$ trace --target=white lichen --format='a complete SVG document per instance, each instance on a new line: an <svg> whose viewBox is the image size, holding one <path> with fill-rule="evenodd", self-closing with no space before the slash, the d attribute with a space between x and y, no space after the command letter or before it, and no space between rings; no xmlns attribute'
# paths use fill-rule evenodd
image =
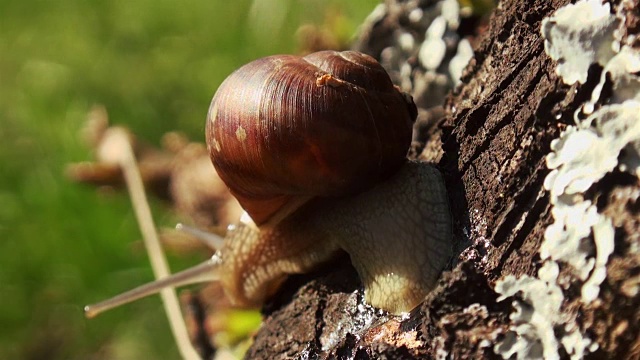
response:
<svg viewBox="0 0 640 360"><path fill-rule="evenodd" d="M608 104L618 104L628 100L633 100L640 101L640 78L632 74L640 72L640 57L638 51L628 46L624 46L617 54L608 61L601 75L600 81L593 91L591 101L586 104L583 108L583 113L592 114L595 105L601 96L602 90L606 83L610 80L612 93L608 100Z"/></svg>
<svg viewBox="0 0 640 360"><path fill-rule="evenodd" d="M391 43L380 52L380 62L390 75L393 81L404 91L412 94L414 100L419 107L427 109L441 107L452 88L459 84L462 71L473 55L469 42L461 37L458 31L462 18L471 14L464 15L457 0L439 0L427 2L410 1L399 7L395 2L387 2L377 7L373 14L365 20L364 34L372 33L384 18L395 19L406 18L407 22L402 22L400 28L393 32Z"/></svg>
<svg viewBox="0 0 640 360"><path fill-rule="evenodd" d="M451 52L451 45L455 46L459 39L456 33L455 33L460 23L460 8L457 0L442 0L438 5L440 14L433 19L425 33L424 41L422 43L418 54L418 58L422 66L427 70L434 71L443 63L448 52ZM453 79L459 79L459 75L451 74ZM463 45L462 52L468 49ZM468 54L461 54L465 59ZM458 44L458 51L462 50ZM469 61L468 57L464 65ZM471 56L474 51L471 50Z"/></svg>
<svg viewBox="0 0 640 360"><path fill-rule="evenodd" d="M614 231L610 220L601 215L591 203L582 199L581 194L615 168L640 175L640 79L634 73L640 70L640 53L624 46L605 66L601 80L594 90L590 101L582 107L583 111L592 114L583 120L576 116L576 126L570 126L551 144L552 152L547 158L548 168L553 169L545 179L544 186L550 193L550 200L553 206L552 213L555 222L546 229L544 242L541 247L541 258L564 262L572 265L581 280L586 280L582 289L582 298L585 303L593 301L599 293L599 287L606 276L606 262L613 251ZM611 81L612 92L605 105L593 112L606 81ZM593 234L593 241L588 240Z"/></svg>
<svg viewBox="0 0 640 360"><path fill-rule="evenodd" d="M595 206L591 205L591 201L581 201L574 204L565 203L561 201L554 205L551 211L555 222L546 228L544 236L545 240L541 245L540 252L540 256L542 260L550 259L556 261L562 261L571 265L577 272L577 276L582 280L586 280L594 266L594 259L589 256L593 249L593 245L588 240L592 227L599 223L599 215Z"/></svg>
<svg viewBox="0 0 640 360"><path fill-rule="evenodd" d="M576 126L569 126L551 145L552 153L547 156L548 168L553 169L545 179L544 186L550 193L554 222L546 229L544 242L541 247L541 258L568 263L575 269L580 280L585 280L582 289L582 299L586 304L597 298L599 287L606 276L606 264L614 248L614 230L611 220L598 212L591 202L583 199L582 194L615 168L640 175L640 78L636 75L640 68L640 52L624 45L618 52L607 55L601 52L597 61L605 66L599 83L592 92L591 100L582 106L583 115L590 115L581 121L579 111L574 118ZM562 13L564 17L574 17L574 22L591 29L595 18L606 24L618 23L617 19L602 20L610 17L608 5L586 0L561 9L555 14ZM608 32L606 37L600 37L598 41L573 39L583 44L574 48L592 47L592 49L572 55L578 57L591 55L604 42L613 43L613 32ZM569 12L590 7L592 12L587 11L587 21L577 21L579 14ZM608 83L611 87L611 93L608 99L601 99L603 89ZM542 31L553 32L553 22L546 22ZM594 111L598 102L605 104ZM588 67L583 69L585 78Z"/></svg>
<svg viewBox="0 0 640 360"><path fill-rule="evenodd" d="M561 359L557 349L562 346L572 359L580 359L585 349L591 345L591 341L580 334L578 330L568 331L559 339L555 337L555 329L563 326L568 320L561 310L562 303L564 298L562 290L557 284L559 269L557 263L548 260L538 272L538 278L526 276L517 279L510 275L497 282L495 290L501 295L497 301L502 301L510 297L515 297L512 303L515 310L510 316L512 323L510 330L505 334L503 339L494 345L494 351L506 359L511 358L515 354L517 359Z"/></svg>
<svg viewBox="0 0 640 360"><path fill-rule="evenodd" d="M574 125L568 126L559 137L551 143L551 152L546 158L548 168L552 170L545 179L544 188L549 191L553 223L546 228L539 255L544 262L536 278L526 276L518 279L508 276L496 283L496 291L502 295L500 299L521 294L514 302L514 313L509 317L514 324L493 350L507 359L516 353L518 359L558 359L560 347L573 359L579 359L598 348L575 324L575 314L563 314L561 310L564 298L558 279L559 264L568 265L577 280L582 281L580 300L586 304L593 302L599 296L600 286L607 276L606 264L614 249L614 229L612 220L600 213L592 202L585 199L585 192L608 173L616 169L640 176L640 77L640 52L620 44L614 37L614 31L621 20L610 14L610 4L602 4L600 0L584 0L560 9L552 16L543 20L541 32L545 39L545 52L559 63L556 71L565 84L586 83L589 66L599 64L604 67L599 84L594 88L590 100L584 103L573 117ZM605 87L611 88L606 99L601 97Z"/></svg>
<svg viewBox="0 0 640 360"><path fill-rule="evenodd" d="M592 227L595 247L597 252L593 265L593 269L589 277L582 287L581 292L583 302L590 303L596 299L600 290L600 286L605 279L607 274L606 265L610 256L614 250L614 240L615 232L611 220L604 216L599 216L597 222Z"/></svg>
<svg viewBox="0 0 640 360"><path fill-rule="evenodd" d="M458 44L456 55L452 58L449 64L449 73L450 73L455 85L458 85L461 81L462 72L472 58L474 53L472 47L470 43L467 39L462 39Z"/></svg>
<svg viewBox="0 0 640 360"><path fill-rule="evenodd" d="M640 151L640 102L635 100L631 100L618 104L614 104L603 107L594 113L591 117L587 119L593 121L598 132L603 139L607 140L612 153L617 150L618 154L623 150L625 150L619 165L620 170L630 172L640 176L640 158L637 156Z"/></svg>
<svg viewBox="0 0 640 360"><path fill-rule="evenodd" d="M451 30L457 30L459 26L460 22L460 6L458 0L445 0L440 3L441 14L446 21L448 26Z"/></svg>
<svg viewBox="0 0 640 360"><path fill-rule="evenodd" d="M571 318L561 312L562 303L564 299L562 290L557 284L559 270L558 263L551 261L546 261L538 273L538 278L524 276L518 279L510 275L497 282L495 291L502 295L497 300L502 301L510 297L515 297L512 304L515 310L510 316L513 325L504 335L503 339L494 345L494 351L506 359L510 358L515 354L517 359L561 359L558 350L561 346L572 360L582 359L586 351L593 351L598 347L589 338L582 335L579 330L566 325ZM563 333L560 338L556 338L556 333ZM560 329L565 331L556 331Z"/></svg>
<svg viewBox="0 0 640 360"><path fill-rule="evenodd" d="M426 31L425 35L425 39L421 46L418 57L422 65L429 70L434 70L438 68L445 56L447 47L443 37L447 28L447 20L442 16L438 16L433 21Z"/></svg>
<svg viewBox="0 0 640 360"><path fill-rule="evenodd" d="M605 174L614 169L617 163L617 157L620 149L614 151L610 149L607 140L597 134L596 129L590 128L582 129L577 127L569 126L560 137L551 142L552 153L547 156L547 167L554 170L545 178L544 188L550 191L552 202L564 194L570 195L584 192L594 183L601 179Z"/></svg>
<svg viewBox="0 0 640 360"><path fill-rule="evenodd" d="M561 342L562 345L570 356L571 359L583 359L585 355L598 349L599 345L588 338L582 336L582 334L571 326L567 325L565 328L566 335L562 337Z"/></svg>
<svg viewBox="0 0 640 360"><path fill-rule="evenodd" d="M603 65L607 62L613 53L612 45L614 40L613 33L617 26L617 18L610 13L610 4L602 4L602 0L587 0L570 4L556 11L554 15L542 20L542 34L545 39L545 51L550 57L558 62L556 70L566 84L572 85L576 82L583 84L587 81L587 71L591 64L596 63Z"/></svg>
<svg viewBox="0 0 640 360"><path fill-rule="evenodd" d="M415 40L413 36L413 35L408 32L400 32L400 34L396 36L398 37L396 41L400 49L406 53L410 53L414 50L415 46Z"/></svg>
<svg viewBox="0 0 640 360"><path fill-rule="evenodd" d="M550 259L555 262L560 261L571 265L579 279L585 281L581 289L583 302L588 303L594 300L599 293L599 287L606 276L606 266L609 256L613 253L614 231L611 220L598 213L596 208L589 200L573 202L574 198L565 196L555 200L552 212L555 222L547 227L540 250L540 255L543 260ZM593 234L593 243L588 237ZM596 256L592 256L595 250Z"/></svg>
<svg viewBox="0 0 640 360"><path fill-rule="evenodd" d="M640 178L640 144L638 115L640 111L640 77L636 75L640 70L640 52L625 45L606 65L602 74L599 84L595 87L590 101L583 106L583 113L588 114L593 113L596 104L600 98L605 85L610 83L611 89L611 95L607 101L608 106L603 107L600 111L583 123L584 127L591 126L594 121L597 129L606 137L614 141L617 149L624 150L619 163L620 170L631 172Z"/></svg>

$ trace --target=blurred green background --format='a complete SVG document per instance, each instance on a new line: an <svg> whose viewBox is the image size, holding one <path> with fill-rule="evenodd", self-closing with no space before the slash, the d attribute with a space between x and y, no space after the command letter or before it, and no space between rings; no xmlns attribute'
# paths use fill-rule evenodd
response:
<svg viewBox="0 0 640 360"><path fill-rule="evenodd" d="M378 1L360 0L169 1L162 0L96 1L20 1L0 0L0 359L174 359L178 357L159 298L155 296L86 321L81 307L150 280L152 275L145 252L132 245L140 236L126 192L101 197L92 187L72 183L63 176L66 163L92 159L90 151L77 135L92 104L105 104L112 123L125 124L146 142L158 144L164 131L181 130L192 139L202 140L204 121L210 99L225 76L244 63L268 54L297 52L300 46L294 33L301 24L311 23L326 26L341 42L346 42ZM158 200L151 204L158 226L171 226L177 218ZM197 260L171 256L172 268L181 269Z"/></svg>

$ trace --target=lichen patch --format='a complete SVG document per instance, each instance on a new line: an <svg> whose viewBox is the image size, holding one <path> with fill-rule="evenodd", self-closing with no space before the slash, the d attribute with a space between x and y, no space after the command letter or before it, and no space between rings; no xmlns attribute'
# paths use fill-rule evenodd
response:
<svg viewBox="0 0 640 360"><path fill-rule="evenodd" d="M570 85L578 82L582 84L586 83L588 67L593 63L606 64L613 54L612 46L614 39L613 35L618 23L618 19L610 13L610 4L604 4L599 0L585 0L570 4L558 10L553 16L543 19L541 30L542 35L545 39L545 50L550 57L558 62L556 71L565 83Z"/></svg>
<svg viewBox="0 0 640 360"><path fill-rule="evenodd" d="M559 359L562 347L570 359L580 359L600 347L577 327L569 327L576 322L561 310L566 298L558 282L558 271L560 264L569 265L577 281L582 282L580 300L585 304L590 304L598 298L600 287L607 277L607 264L614 251L615 230L612 219L601 213L585 194L607 174L615 170L627 171L640 177L640 79L637 74L640 70L640 52L616 42L614 31L621 20L610 13L610 5L597 0L582 0L559 9L554 15L543 20L541 28L547 55L557 61L556 72L566 84L585 83L591 64L601 64L604 68L600 82L594 89L589 100L580 106L572 119L575 125L568 126L559 137L551 143L551 153L547 155L547 166L551 171L544 180L544 187L549 193L553 223L546 228L539 253L543 263L536 277L525 276L518 279L508 276L496 282L495 291L501 295L500 301L512 296L515 311L510 315L511 323L509 330L493 349L505 359L517 354L517 358L528 359L536 358ZM611 91L602 91L606 85ZM601 98L605 92L608 98Z"/></svg>

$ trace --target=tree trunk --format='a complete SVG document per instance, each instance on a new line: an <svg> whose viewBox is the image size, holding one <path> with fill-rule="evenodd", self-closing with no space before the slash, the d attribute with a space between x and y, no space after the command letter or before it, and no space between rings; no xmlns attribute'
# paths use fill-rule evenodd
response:
<svg viewBox="0 0 640 360"><path fill-rule="evenodd" d="M280 358L399 359L428 358L507 358L511 355L526 358L638 358L640 354L640 298L637 293L640 280L639 230L640 226L640 188L637 175L615 168L582 193L582 199L593 203L599 215L609 220L615 230L613 253L605 261L607 270L596 299L584 301L585 279L571 263L540 253L547 229L555 222L551 194L544 186L551 170L546 157L553 152L552 141L574 124L574 114L590 100L604 70L602 65L591 64L586 82L566 85L556 71L558 64L547 53L541 31L542 21L570 2L565 0L504 0L495 9L487 28L477 21L463 20L456 32L475 41L474 56L462 75L462 83L447 97L443 107L438 105L440 89L432 85L415 49L399 61L389 61L383 50L402 46L397 35L406 31L420 44L431 21L416 21L415 8L420 7L425 17L442 2L387 2L385 14L368 20L357 48L381 59L395 79L411 90L421 109L415 136L414 154L419 158L437 160L446 180L454 225L454 243L460 253L437 287L407 319L393 319L364 305L361 284L347 257L316 273L290 279L276 298L263 309L265 319L246 358ZM611 12L621 18L616 35L626 44L639 48L634 36L640 28L637 1L614 1ZM588 231L580 243L586 249L586 262L602 253L595 230ZM595 108L607 103L613 92L606 85ZM546 294L527 290L524 280L541 285ZM538 307L558 300L559 311L554 313ZM442 150L420 142L428 139L442 140ZM555 265L560 270L553 282L544 274ZM516 314L516 310L535 317L528 320Z"/></svg>

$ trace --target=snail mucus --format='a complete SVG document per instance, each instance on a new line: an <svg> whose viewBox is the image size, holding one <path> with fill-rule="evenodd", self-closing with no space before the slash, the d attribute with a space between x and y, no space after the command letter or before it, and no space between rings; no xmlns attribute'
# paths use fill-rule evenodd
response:
<svg viewBox="0 0 640 360"><path fill-rule="evenodd" d="M406 160L417 110L411 97L394 86L383 67L370 56L353 51L322 51L302 57L287 55L271 56L254 61L235 71L222 83L212 100L206 123L206 140L213 166L247 213L238 224L230 227L224 240L218 244L215 255L204 263L94 305L84 308L89 316L158 291L165 287L205 281L220 281L233 304L246 307L259 306L276 291L288 275L310 271L342 251L348 254L364 285L365 299L369 304L395 314L409 311L419 304L433 286L452 254L450 216L444 183L438 170L431 165Z"/></svg>

